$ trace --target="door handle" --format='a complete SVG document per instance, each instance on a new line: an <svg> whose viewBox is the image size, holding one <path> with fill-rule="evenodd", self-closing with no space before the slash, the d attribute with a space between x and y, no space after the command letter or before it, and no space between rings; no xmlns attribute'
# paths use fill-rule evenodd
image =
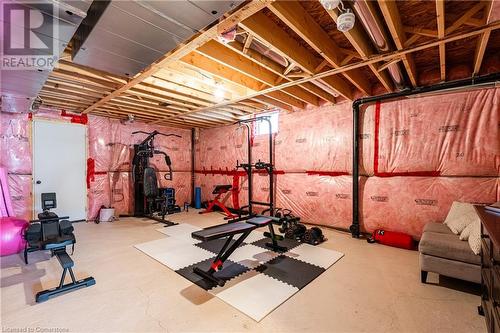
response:
<svg viewBox="0 0 500 333"><path fill-rule="evenodd" d="M38 180L37 179L36 184L41 184L41 182L42 181Z"/></svg>

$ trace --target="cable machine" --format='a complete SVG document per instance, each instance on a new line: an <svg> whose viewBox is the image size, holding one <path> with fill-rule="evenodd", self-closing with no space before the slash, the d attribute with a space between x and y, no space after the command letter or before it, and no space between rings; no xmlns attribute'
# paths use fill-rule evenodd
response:
<svg viewBox="0 0 500 333"><path fill-rule="evenodd" d="M175 204L175 191L173 188L159 189L156 174L156 170L150 166L149 160L156 155L163 155L168 171L164 176L165 179L171 181L173 177L171 158L165 152L155 149L154 143L154 139L158 134L167 137L176 137L181 138L181 136L174 134L164 134L155 130L150 133L142 131L138 131L132 132L132 136L140 133L149 135L140 143L134 145L134 154L132 162L132 173L134 184L134 216L139 217L147 217L167 225L167 227L175 223L165 220L165 215L180 211L180 207ZM156 212L161 218L153 216Z"/></svg>

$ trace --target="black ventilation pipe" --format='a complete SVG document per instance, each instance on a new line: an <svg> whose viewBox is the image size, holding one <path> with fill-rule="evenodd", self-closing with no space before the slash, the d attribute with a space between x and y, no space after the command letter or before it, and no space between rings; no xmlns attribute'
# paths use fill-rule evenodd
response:
<svg viewBox="0 0 500 333"><path fill-rule="evenodd" d="M469 88L484 86L500 81L500 72L488 75L472 78L447 82L425 87L418 87L414 89L409 89L377 96L367 97L358 99L353 102L353 150L352 181L353 185L352 206L352 224L349 229L353 238L360 238L359 201L359 115L360 106L379 101L393 100L409 96L454 89Z"/></svg>

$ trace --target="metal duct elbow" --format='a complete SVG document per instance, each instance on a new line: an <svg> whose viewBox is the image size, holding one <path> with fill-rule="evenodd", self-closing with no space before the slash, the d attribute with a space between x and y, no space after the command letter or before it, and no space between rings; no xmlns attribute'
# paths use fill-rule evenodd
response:
<svg viewBox="0 0 500 333"><path fill-rule="evenodd" d="M388 36L378 15L374 6L374 4L369 1L361 0L353 0L352 5L362 25L378 52L387 52L391 50L388 40ZM400 89L405 88L405 80L399 64L395 63L387 67L389 73L396 86Z"/></svg>

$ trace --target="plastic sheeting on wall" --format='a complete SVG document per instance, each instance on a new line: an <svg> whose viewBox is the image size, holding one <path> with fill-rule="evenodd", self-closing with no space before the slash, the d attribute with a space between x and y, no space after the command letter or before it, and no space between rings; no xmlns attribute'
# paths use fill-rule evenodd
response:
<svg viewBox="0 0 500 333"><path fill-rule="evenodd" d="M405 172L438 171L443 175L495 176L500 175L500 148L499 131L500 89L489 89L460 93L439 95L415 99L400 100L379 105L378 158L378 172ZM376 107L372 106L367 111L377 114Z"/></svg>
<svg viewBox="0 0 500 333"><path fill-rule="evenodd" d="M150 125L142 123L124 124L117 120L95 116L88 116L89 158L94 159L94 180L89 180L88 199L88 219L95 218L101 205L115 207L117 214L130 214L133 210L133 198L131 178L131 160L133 152L133 144L141 142L147 134L131 134L139 130L149 132L155 130L167 134L177 134L182 138L157 136L155 139L156 149L167 152L171 158L173 169L177 171L189 171L191 166L191 134L189 130ZM32 215L32 199L31 195L32 169L30 135L31 119L49 119L66 122L87 120L74 115L64 113L64 111L42 108L34 115L26 113L26 105L22 103L7 104L9 113L4 112L0 113L0 164L8 170L10 191L12 195L14 210L19 217L30 219ZM190 195L191 182L190 177L185 185L186 175L179 173L181 180L175 182L175 186L181 186L178 190L180 197L177 201L185 202ZM164 159L155 156L150 163L160 171L167 171Z"/></svg>
<svg viewBox="0 0 500 333"><path fill-rule="evenodd" d="M352 218L352 180L351 176L340 176L336 177L322 176L311 176L303 174L286 174L278 176L277 185L277 207L289 208L304 221L315 224L343 228L349 228ZM363 185L363 176L361 182Z"/></svg>
<svg viewBox="0 0 500 333"><path fill-rule="evenodd" d="M32 219L32 204L31 183L32 175L19 175L11 174L8 176L9 188L12 200L12 204L14 212L16 217L28 220Z"/></svg>
<svg viewBox="0 0 500 333"><path fill-rule="evenodd" d="M174 172L172 181L167 180L162 176L166 173L160 172L158 177L161 187L173 187L176 191L176 204L182 208L185 202L191 203L191 172Z"/></svg>
<svg viewBox="0 0 500 333"><path fill-rule="evenodd" d="M362 226L365 230L370 231L381 228L408 233L419 238L425 224L429 222L443 222L450 208L453 201L457 201L484 204L495 202L499 184L498 178L447 177L393 177L389 178L369 177L362 189Z"/></svg>
<svg viewBox="0 0 500 333"><path fill-rule="evenodd" d="M7 169L9 173L30 174L32 169L31 153L29 129L27 125L29 120L27 114L5 113L0 113L0 164Z"/></svg>
<svg viewBox="0 0 500 333"><path fill-rule="evenodd" d="M349 148L352 143L352 112L348 103L343 103L342 105L325 107L317 110L298 112L280 117L279 130L275 140L276 146L276 168L281 170L292 171L320 170L329 171L340 171L349 172L352 167L352 152Z"/></svg>
<svg viewBox="0 0 500 333"><path fill-rule="evenodd" d="M490 203L500 199L498 179L500 162L499 117L499 88L436 95L381 103L378 118L375 105L365 107L360 116L360 186L362 197L361 208L365 219L362 227L369 231L380 227L409 233L419 239L423 225L431 220L443 221L453 200ZM341 174L352 172L352 111L350 103L343 104L287 114L280 114L279 133L274 136L276 169L285 172L276 176L276 206L291 209L306 222L344 228L348 228L352 222L352 176ZM203 174L203 170L234 170L237 160L246 162L246 132L238 133L236 125L202 130L196 148L196 186L201 186L203 200L211 200L213 187L218 184L232 184L232 176ZM259 160L268 161L267 136L258 136L253 139L253 162ZM268 196L267 177L255 176L254 181L254 200L265 200ZM249 187L244 176L239 195L239 205L247 205L246 191ZM324 176L308 175L306 171L324 171ZM377 155L377 174L385 177L374 177L375 155ZM385 207L391 212L386 216L379 206ZM232 207L232 201L228 195L225 205ZM378 194L376 189L386 189L386 194ZM394 199L388 202L383 200L386 195ZM406 177L395 177L399 173L407 173ZM410 176L418 171L422 177ZM432 198L418 197L429 193Z"/></svg>

